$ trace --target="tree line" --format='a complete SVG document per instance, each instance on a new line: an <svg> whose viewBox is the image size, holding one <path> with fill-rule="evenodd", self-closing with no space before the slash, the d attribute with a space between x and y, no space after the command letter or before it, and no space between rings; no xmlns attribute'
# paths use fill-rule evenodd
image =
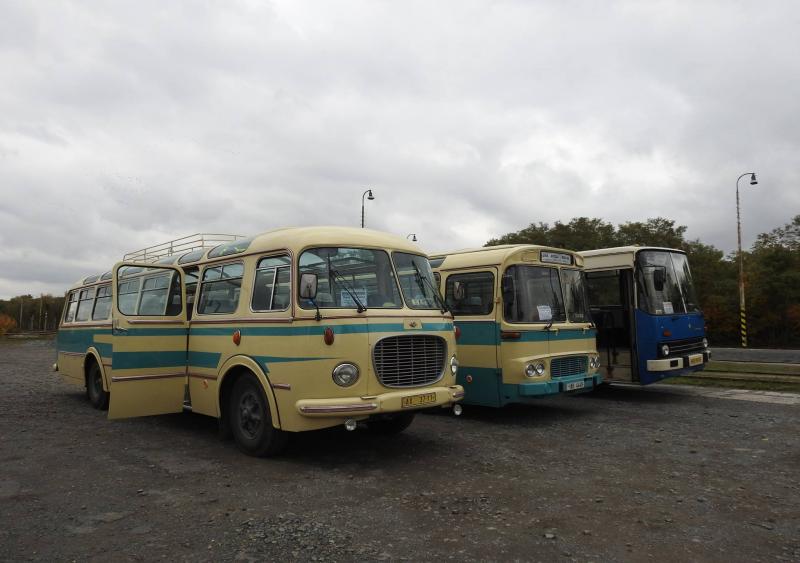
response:
<svg viewBox="0 0 800 563"><path fill-rule="evenodd" d="M688 254L699 301L705 315L710 339L714 345L739 345L738 265L735 252L725 256L722 251L697 239L685 240L686 226L676 225L675 221L659 217L640 222L628 222L615 226L599 218L577 217L566 223L557 221L552 225L540 222L488 241L485 246L504 244L536 244L559 247L578 251L635 244L683 249ZM748 342L751 347L800 347L800 214L787 224L758 236L751 248L743 253L745 274L748 328ZM56 330L63 307L64 297L49 295L24 295L0 301L0 336L8 331L29 330Z"/></svg>
<svg viewBox="0 0 800 563"><path fill-rule="evenodd" d="M685 240L686 226L675 225L675 221L659 217L640 222L628 222L615 226L599 218L577 217L566 223L557 221L552 225L540 222L488 241L485 246L522 243L554 246L578 251L636 244L681 249L687 252L700 304L705 316L710 340L713 345L739 345L738 263L736 252L725 256L722 251L697 239ZM743 251L748 325L748 346L753 347L800 347L800 214L786 225L759 235L750 249Z"/></svg>
<svg viewBox="0 0 800 563"><path fill-rule="evenodd" d="M35 297L31 295L22 295L6 300L0 300L0 337L8 332L25 331L51 331L57 329L64 302L64 298L60 296L57 297L48 294Z"/></svg>

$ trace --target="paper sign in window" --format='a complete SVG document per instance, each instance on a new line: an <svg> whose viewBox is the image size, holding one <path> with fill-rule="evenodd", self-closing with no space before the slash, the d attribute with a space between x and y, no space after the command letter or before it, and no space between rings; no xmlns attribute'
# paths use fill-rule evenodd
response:
<svg viewBox="0 0 800 563"><path fill-rule="evenodd" d="M340 302L342 307L350 307L354 308L357 307L357 303L353 299L351 295L345 290L341 290L340 295ZM367 303L367 288L353 288L351 291L357 298L364 307Z"/></svg>
<svg viewBox="0 0 800 563"><path fill-rule="evenodd" d="M671 302L663 302L663 308L664 314L673 314L674 312L673 306Z"/></svg>
<svg viewBox="0 0 800 563"><path fill-rule="evenodd" d="M544 321L548 321L552 319L552 308L548 305L538 305L537 308L539 320Z"/></svg>

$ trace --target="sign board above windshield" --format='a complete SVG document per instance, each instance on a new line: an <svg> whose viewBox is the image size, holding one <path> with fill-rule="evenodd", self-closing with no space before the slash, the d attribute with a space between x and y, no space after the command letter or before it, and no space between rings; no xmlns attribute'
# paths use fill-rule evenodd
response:
<svg viewBox="0 0 800 563"><path fill-rule="evenodd" d="M540 256L540 261L543 263L550 263L568 265L572 265L572 256L568 254L544 251L541 251Z"/></svg>

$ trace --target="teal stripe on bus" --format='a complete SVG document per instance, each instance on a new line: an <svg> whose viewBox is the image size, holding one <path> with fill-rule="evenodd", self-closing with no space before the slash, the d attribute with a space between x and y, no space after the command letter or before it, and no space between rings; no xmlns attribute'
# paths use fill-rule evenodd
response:
<svg viewBox="0 0 800 563"><path fill-rule="evenodd" d="M60 329L57 334L56 347L58 352L84 353L92 346L96 347L102 356L110 355L110 344L95 343L95 336L101 334L110 334L111 328L106 329Z"/></svg>
<svg viewBox="0 0 800 563"><path fill-rule="evenodd" d="M188 353L188 363L190 367L216 369L219 364L221 353L211 352L190 351Z"/></svg>
<svg viewBox="0 0 800 563"><path fill-rule="evenodd" d="M229 336L233 330L239 330L242 336L322 336L326 328L330 327L338 334L356 334L390 332L417 332L421 329L406 330L402 323L390 323L370 324L366 323L337 325L326 325L323 319L318 325L291 326L248 326L240 327L233 321L230 327L213 327L209 328L197 327L191 327L191 334L198 336ZM423 323L422 330L439 332L453 330L453 325L449 323Z"/></svg>
<svg viewBox="0 0 800 563"><path fill-rule="evenodd" d="M489 345L494 346L499 343L499 325L493 321L457 321L456 325L461 329L461 334L457 342L458 346L467 345Z"/></svg>
<svg viewBox="0 0 800 563"><path fill-rule="evenodd" d="M179 351L152 351L130 352L114 352L113 357L113 371L129 369L145 369L171 367L178 367L182 368L186 366L187 358L187 353L184 349Z"/></svg>
<svg viewBox="0 0 800 563"><path fill-rule="evenodd" d="M458 345L496 345L501 343L499 324L493 321L456 321L461 330L461 335L458 341ZM520 337L506 341L511 343L522 342L539 342L572 340L591 339L596 337L596 329L592 328L585 331L581 329L562 329L546 331L542 330L519 330Z"/></svg>
<svg viewBox="0 0 800 563"><path fill-rule="evenodd" d="M329 357L289 357L267 356L252 356L250 357L265 369L265 373L269 373L269 363L276 363L305 362L312 361L334 359Z"/></svg>

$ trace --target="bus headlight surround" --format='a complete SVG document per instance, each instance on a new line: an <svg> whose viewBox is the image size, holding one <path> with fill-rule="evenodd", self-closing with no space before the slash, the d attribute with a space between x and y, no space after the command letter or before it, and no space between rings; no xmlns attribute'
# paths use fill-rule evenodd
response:
<svg viewBox="0 0 800 563"><path fill-rule="evenodd" d="M450 368L451 374L455 376L457 373L459 364L455 354L453 355L450 360Z"/></svg>
<svg viewBox="0 0 800 563"><path fill-rule="evenodd" d="M670 350L669 346L666 344L664 344L660 346L660 351L663 357L665 357L669 356Z"/></svg>
<svg viewBox="0 0 800 563"><path fill-rule="evenodd" d="M355 364L347 363L342 363L335 367L332 373L333 381L338 385L342 387L349 387L356 383L359 377L359 369Z"/></svg>
<svg viewBox="0 0 800 563"><path fill-rule="evenodd" d="M600 366L600 360L599 356L591 355L589 361L590 367L593 369L598 369Z"/></svg>

